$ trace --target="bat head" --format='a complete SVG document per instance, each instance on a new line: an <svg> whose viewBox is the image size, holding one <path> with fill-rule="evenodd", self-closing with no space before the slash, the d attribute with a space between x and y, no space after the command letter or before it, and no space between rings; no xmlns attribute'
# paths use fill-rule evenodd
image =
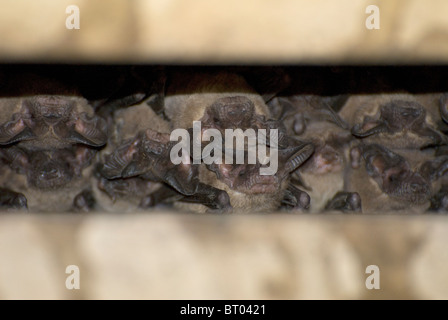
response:
<svg viewBox="0 0 448 320"><path fill-rule="evenodd" d="M274 194L281 190L284 186L284 182L288 180L291 173L304 163L311 155L314 151L314 146L310 143L303 143L295 146L277 150L278 154L276 159L272 157L273 153L271 149L268 149L270 158L269 163L265 164L257 160L255 164L243 163L245 164L225 164L224 158L221 164L212 163L206 167L215 173L218 179L226 184L230 188L239 192L250 194ZM271 174L262 174L262 169L267 169L268 167L275 168ZM274 160L277 164L273 165ZM249 158L246 155L245 159Z"/></svg>
<svg viewBox="0 0 448 320"><path fill-rule="evenodd" d="M96 154L96 150L87 148L82 146L66 149L46 150L32 151L20 148L16 146L1 149L0 156L5 164L9 165L14 170L18 173L26 176L29 186L35 188L43 190L63 187L76 178L79 178L82 174L82 170L91 164L91 161Z"/></svg>
<svg viewBox="0 0 448 320"><path fill-rule="evenodd" d="M198 175L198 166L191 164L188 152L182 155L182 163L173 163L171 160L171 148L178 143L170 141L170 134L160 133L150 129L145 130L147 131L142 131L133 138L125 142L121 145L111 154L106 157L105 162L100 169L101 175L108 179L139 177L156 182L163 182L168 184L182 194L187 195L193 194L196 190L199 182Z"/></svg>
<svg viewBox="0 0 448 320"><path fill-rule="evenodd" d="M282 180L281 182L279 175L260 175L261 164L214 164L208 165L208 169L214 172L219 180L223 182L230 188L235 191L247 194L271 194L276 192L280 189Z"/></svg>
<svg viewBox="0 0 448 320"><path fill-rule="evenodd" d="M413 204L421 204L425 202L429 199L431 190L429 182L418 172L413 172L405 158L385 148L378 145L368 145L363 148L362 156L366 162L366 170L369 175L376 180L382 190L390 196Z"/></svg>
<svg viewBox="0 0 448 320"><path fill-rule="evenodd" d="M30 159L30 167L27 171L27 176L29 184L34 187L40 189L54 189L65 186L69 182L72 180L75 174L73 169L68 162L64 161L60 155L50 153L38 152L32 155Z"/></svg>
<svg viewBox="0 0 448 320"><path fill-rule="evenodd" d="M107 124L105 120L95 115L89 116L81 107L78 111L77 104L77 100L69 96L47 95L38 95L24 98L21 111L12 115L10 120L0 125L0 145L9 145L23 141L34 140L43 140L40 144L41 149L53 145L66 146L72 144L82 144L95 147L103 146L107 141Z"/></svg>
<svg viewBox="0 0 448 320"><path fill-rule="evenodd" d="M417 126L420 126L424 123L426 114L424 107L417 103L412 101L398 100L387 103L382 106L380 111L381 117L388 127L390 132L400 131L404 129L410 129Z"/></svg>
<svg viewBox="0 0 448 320"><path fill-rule="evenodd" d="M72 114L75 104L73 100L66 99L62 96L43 95L33 97L24 101L24 105L26 112L33 121L39 122L43 122L47 126L52 127L60 122L67 122L71 118Z"/></svg>
<svg viewBox="0 0 448 320"><path fill-rule="evenodd" d="M357 137L362 138L381 133L387 133L391 134L403 131L404 130L418 131L424 128L425 122L426 112L423 106L414 101L394 100L380 106L379 119L374 119L370 117L365 118L362 124L356 124L352 129L352 133Z"/></svg>
<svg viewBox="0 0 448 320"><path fill-rule="evenodd" d="M253 126L254 121L257 116L255 111L255 107L252 101L246 97L242 96L234 96L230 97L226 97L218 99L210 106L206 110L202 119L203 127L210 128L215 128L221 131L228 129L235 129L239 128L244 130Z"/></svg>

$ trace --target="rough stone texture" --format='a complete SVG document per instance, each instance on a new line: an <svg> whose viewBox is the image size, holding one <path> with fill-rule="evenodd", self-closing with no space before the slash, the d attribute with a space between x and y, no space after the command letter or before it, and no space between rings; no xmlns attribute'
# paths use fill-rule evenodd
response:
<svg viewBox="0 0 448 320"><path fill-rule="evenodd" d="M242 299L446 299L448 283L446 268L448 264L447 239L448 222L445 217L428 215L422 216L360 216L335 214L315 215L274 214L269 215L198 215L162 212L158 213L116 215L106 214L84 215L0 215L0 299ZM67 265L79 265L81 276L81 290L67 290L65 286ZM366 290L365 283L367 276L365 270L368 265L377 265L380 270L380 290Z"/></svg>
<svg viewBox="0 0 448 320"><path fill-rule="evenodd" d="M448 21L445 14L448 10L448 2L444 0L361 0L357 1L347 0L256 0L238 1L201 0L193 1L171 0L61 0L56 2L52 0L0 0L0 59L5 60L87 62L131 62L164 63L182 62L195 63L301 63L305 62L324 63L446 63L448 58ZM65 10L68 5L76 5L80 8L81 30L68 30L64 27L67 15ZM380 30L369 30L365 27L366 9L370 5L377 5L380 10Z"/></svg>

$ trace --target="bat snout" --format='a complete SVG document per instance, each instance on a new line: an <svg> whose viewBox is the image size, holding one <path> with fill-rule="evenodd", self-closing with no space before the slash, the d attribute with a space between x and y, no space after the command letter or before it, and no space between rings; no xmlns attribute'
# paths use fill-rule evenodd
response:
<svg viewBox="0 0 448 320"><path fill-rule="evenodd" d="M70 175L66 168L63 167L63 165L50 161L36 169L36 174L31 176L31 184L40 189L49 189L53 188L60 187L68 183L70 179Z"/></svg>
<svg viewBox="0 0 448 320"><path fill-rule="evenodd" d="M50 126L53 126L63 119L65 115L65 111L64 108L57 106L43 106L40 111L41 115L42 118L45 123Z"/></svg>
<svg viewBox="0 0 448 320"><path fill-rule="evenodd" d="M41 171L39 177L44 180L51 180L60 179L63 175L63 171L58 168L50 166L46 167L44 167Z"/></svg>
<svg viewBox="0 0 448 320"><path fill-rule="evenodd" d="M404 196L411 202L417 204L421 204L425 202L429 199L431 191L429 185L422 177L418 175L414 175L411 180L407 185L406 183L405 194L408 196Z"/></svg>
<svg viewBox="0 0 448 320"><path fill-rule="evenodd" d="M248 116L248 112L249 112L245 105L231 105L226 108L225 113L226 117L228 118L230 122L236 126L239 126Z"/></svg>

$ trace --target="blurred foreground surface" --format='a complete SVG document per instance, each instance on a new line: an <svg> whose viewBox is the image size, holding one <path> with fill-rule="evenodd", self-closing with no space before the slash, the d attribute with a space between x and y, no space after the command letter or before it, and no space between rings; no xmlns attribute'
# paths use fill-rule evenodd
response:
<svg viewBox="0 0 448 320"><path fill-rule="evenodd" d="M446 269L448 262L448 220L443 216L430 215L418 216L359 216L332 214L314 216L286 214L258 215L196 215L162 212L150 214L120 215L0 215L0 299L448 299L448 276ZM367 290L365 283L367 278L366 267L374 264L380 269L380 290ZM66 268L70 265L78 265L80 273L80 290L66 289Z"/></svg>
<svg viewBox="0 0 448 320"><path fill-rule="evenodd" d="M446 63L448 58L448 20L446 16L448 2L444 0L396 0L392 1L346 0L285 0L281 1L263 0L238 1L200 0L196 1L162 0L59 0L0 0L0 59L4 61L132 63L261 63L269 64L324 63L350 64L355 63L394 63L403 64ZM369 30L366 26L366 21L372 13L370 5L379 7L380 29ZM73 22L70 5L76 5L79 9L79 29L66 29L66 21Z"/></svg>

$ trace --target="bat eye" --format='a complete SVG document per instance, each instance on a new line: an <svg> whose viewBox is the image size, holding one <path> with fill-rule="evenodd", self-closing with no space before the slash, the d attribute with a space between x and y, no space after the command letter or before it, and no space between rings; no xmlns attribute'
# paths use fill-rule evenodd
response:
<svg viewBox="0 0 448 320"><path fill-rule="evenodd" d="M163 147L161 146L151 146L150 150L149 151L154 154L159 155L161 155L163 152Z"/></svg>
<svg viewBox="0 0 448 320"><path fill-rule="evenodd" d="M398 179L397 175L391 175L388 177L388 181L390 182L394 182L398 180Z"/></svg>
<svg viewBox="0 0 448 320"><path fill-rule="evenodd" d="M214 117L213 120L214 123L218 125L222 124L221 123L220 119L218 117Z"/></svg>
<svg viewBox="0 0 448 320"><path fill-rule="evenodd" d="M239 172L238 176L241 177L246 175L246 172L247 171L243 170Z"/></svg>

